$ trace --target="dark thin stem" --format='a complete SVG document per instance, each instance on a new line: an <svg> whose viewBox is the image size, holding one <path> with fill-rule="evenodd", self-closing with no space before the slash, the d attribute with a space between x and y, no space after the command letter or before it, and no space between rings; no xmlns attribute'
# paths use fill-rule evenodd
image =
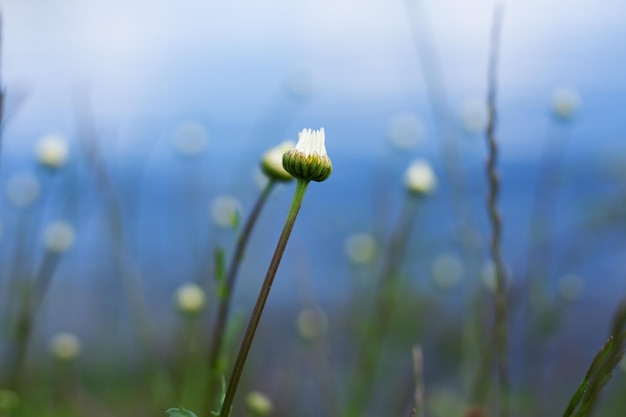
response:
<svg viewBox="0 0 626 417"><path fill-rule="evenodd" d="M209 381L208 394L206 397L204 414L207 414L211 408L216 395L215 388L217 384L219 375L218 363L220 358L225 336L226 325L232 301L237 274L245 253L246 248L253 229L269 195L274 188L276 181L271 178L259 196L250 214L238 239L234 253L230 263L226 279L225 296L221 300L212 336L209 354Z"/></svg>
<svg viewBox="0 0 626 417"><path fill-rule="evenodd" d="M294 195L287 218L268 269L247 328L229 381L225 397L220 412L220 417L228 417L230 413L233 401L254 336L257 328L275 276L297 216L301 206L305 192L309 183L308 181L298 179Z"/></svg>
<svg viewBox="0 0 626 417"><path fill-rule="evenodd" d="M488 214L492 229L492 234L490 246L490 250L495 269L496 281L496 287L494 297L496 336L496 341L498 356L498 377L500 389L500 416L505 417L509 415L508 397L509 391L508 362L508 344L506 282L503 259L501 254L502 224L501 217L497 205L500 187L499 179L497 171L498 149L495 131L497 118L496 107L497 79L497 69L502 19L504 10L502 4L497 4L494 9L491 37L488 72L488 87L487 102L489 117L486 133L486 137L488 148L488 158L486 170L489 186L487 202Z"/></svg>

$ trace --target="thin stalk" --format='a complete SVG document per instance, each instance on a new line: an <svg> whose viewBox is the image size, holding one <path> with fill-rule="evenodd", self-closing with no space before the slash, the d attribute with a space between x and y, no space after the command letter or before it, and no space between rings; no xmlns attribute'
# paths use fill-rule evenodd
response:
<svg viewBox="0 0 626 417"><path fill-rule="evenodd" d="M9 387L16 389L20 388L21 380L21 375L23 370L35 320L40 309L51 282L60 258L58 254L48 251L45 255L42 263L39 268L34 282L28 293L23 301L23 306L20 315L17 320L16 338L17 338L12 370L9 379Z"/></svg>
<svg viewBox="0 0 626 417"><path fill-rule="evenodd" d="M220 417L228 417L230 413L233 401L246 360L257 328L275 276L297 216L301 206L309 181L298 179L293 199L281 234L261 288L257 301L252 314L230 377L225 397L220 412Z"/></svg>
<svg viewBox="0 0 626 417"><path fill-rule="evenodd" d="M385 260L380 272L374 305L370 315L367 331L361 344L362 348L357 358L355 370L352 380L350 397L349 397L345 415L349 417L357 417L362 415L362 410L367 406L377 365L381 356L382 346L388 332L395 302L397 285L399 280L399 270L404 258L408 242L421 200L409 195L400 218L390 240Z"/></svg>
<svg viewBox="0 0 626 417"><path fill-rule="evenodd" d="M209 373L209 381L208 394L206 397L204 413L206 415L211 408L216 394L215 389L217 380L219 376L218 369L218 364L224 342L226 326L232 300L237 274L245 253L246 248L253 229L269 195L276 185L275 179L270 179L259 196L249 216L237 241L235 251L230 263L227 274L226 281L225 295L221 300L211 340L212 340L209 355L208 367Z"/></svg>
<svg viewBox="0 0 626 417"><path fill-rule="evenodd" d="M488 158L486 169L489 187L487 202L488 214L492 229L492 233L490 245L490 252L495 267L496 287L494 296L496 339L498 371L498 379L500 390L500 417L508 417L509 413L508 394L509 396L508 353L507 300L504 264L501 252L502 228L502 223L497 203L500 189L500 184L497 171L498 149L495 131L497 117L496 106L497 80L497 68L501 27L504 9L502 4L497 4L494 9L492 25L488 72L488 85L487 102L489 117L486 132L486 137L488 148Z"/></svg>
<svg viewBox="0 0 626 417"><path fill-rule="evenodd" d="M424 380L423 357L423 353L421 348L419 345L415 345L412 352L413 356L414 374L415 380L414 407L415 417L425 417L424 394Z"/></svg>

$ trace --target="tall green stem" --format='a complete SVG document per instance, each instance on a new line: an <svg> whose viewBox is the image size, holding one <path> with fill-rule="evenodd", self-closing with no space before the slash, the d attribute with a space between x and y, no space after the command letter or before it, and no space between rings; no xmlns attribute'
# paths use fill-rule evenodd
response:
<svg viewBox="0 0 626 417"><path fill-rule="evenodd" d="M293 199L284 226L268 269L242 342L228 385L225 397L220 412L220 417L228 417L230 413L233 401L248 354L265 305L275 276L286 246L304 197L309 181L298 179Z"/></svg>
<svg viewBox="0 0 626 417"><path fill-rule="evenodd" d="M266 186L265 186L253 208L237 241L236 248L227 272L225 297L220 302L218 313L213 331L211 346L209 353L209 391L205 403L205 415L209 411L213 404L212 403L215 397L215 389L217 376L218 364L223 345L226 325L232 299L233 291L238 271L254 226L267 199L276 184L276 180L270 179Z"/></svg>

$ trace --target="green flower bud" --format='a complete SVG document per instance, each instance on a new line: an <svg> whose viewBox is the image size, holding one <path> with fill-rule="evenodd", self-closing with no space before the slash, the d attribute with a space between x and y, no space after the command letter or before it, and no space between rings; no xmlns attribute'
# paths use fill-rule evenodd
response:
<svg viewBox="0 0 626 417"><path fill-rule="evenodd" d="M250 391L246 397L246 403L247 407L252 415L262 417L267 416L271 413L273 409L273 405L271 400L268 396L261 392L257 391Z"/></svg>
<svg viewBox="0 0 626 417"><path fill-rule="evenodd" d="M283 155L290 150L294 148L295 144L290 141L286 141L277 146L270 149L264 154L261 160L261 167L266 176L271 179L278 181L286 182L292 180L294 177L288 172L287 172L283 166Z"/></svg>
<svg viewBox="0 0 626 417"><path fill-rule="evenodd" d="M310 129L304 129L298 135L299 140L295 148L287 152L283 156L283 166L293 177L308 181L312 180L319 182L326 180L332 172L332 164L327 154L324 143L325 139L324 129L313 131Z"/></svg>

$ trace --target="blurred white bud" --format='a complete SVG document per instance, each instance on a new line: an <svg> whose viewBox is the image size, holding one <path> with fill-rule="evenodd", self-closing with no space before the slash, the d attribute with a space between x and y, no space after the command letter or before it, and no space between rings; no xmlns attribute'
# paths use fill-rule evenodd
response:
<svg viewBox="0 0 626 417"><path fill-rule="evenodd" d="M578 300L581 296L583 292L584 286L584 281L579 276L573 275L565 275L559 280L558 287L558 293L560 297L566 301L574 302Z"/></svg>
<svg viewBox="0 0 626 417"><path fill-rule="evenodd" d="M204 290L196 284L185 284L178 289L176 293L176 303L178 308L182 313L192 315L198 314L204 307L206 303L206 298Z"/></svg>
<svg viewBox="0 0 626 417"><path fill-rule="evenodd" d="M423 159L417 159L410 164L405 174L405 186L409 192L418 195L425 195L431 193L437 185L436 177L429 163Z"/></svg>
<svg viewBox="0 0 626 417"><path fill-rule="evenodd" d="M399 150L406 150L414 148L422 139L425 136L426 130L424 123L416 115L408 113L403 113L397 115L392 118L389 125L388 134L389 139L393 147Z"/></svg>
<svg viewBox="0 0 626 417"><path fill-rule="evenodd" d="M269 415L273 410L273 404L270 398L265 394L261 392L257 391L252 391L247 394L245 399L248 410L252 415L259 417L264 417Z"/></svg>
<svg viewBox="0 0 626 417"><path fill-rule="evenodd" d="M357 233L348 237L345 242L345 251L348 258L352 263L358 265L369 264L375 260L378 250L378 246L374 237L368 234L362 233Z"/></svg>
<svg viewBox="0 0 626 417"><path fill-rule="evenodd" d="M486 127L488 119L488 110L484 101L476 99L471 99L464 102L461 107L461 120L464 130L469 133L474 134L484 131Z"/></svg>
<svg viewBox="0 0 626 417"><path fill-rule="evenodd" d="M581 99L577 91L572 88L565 87L554 90L552 96L552 111L557 117L563 120L569 120L573 117L580 107L581 103Z"/></svg>
<svg viewBox="0 0 626 417"><path fill-rule="evenodd" d="M191 157L192 156L196 156L203 152L207 146L208 142L208 134L205 128L202 124L192 121L188 121L179 125L174 135L174 145L177 151L182 155Z"/></svg>
<svg viewBox="0 0 626 417"><path fill-rule="evenodd" d="M445 290L450 289L458 285L464 272L463 264L461 262L456 256L449 254L444 254L437 257L433 263L432 270L432 278L434 283L440 288Z"/></svg>
<svg viewBox="0 0 626 417"><path fill-rule="evenodd" d="M39 163L48 168L55 169L62 167L67 162L69 151L67 141L65 137L58 134L52 134L42 137L37 143L35 149L35 155Z"/></svg>
<svg viewBox="0 0 626 417"><path fill-rule="evenodd" d="M287 172L283 166L283 154L295 148L295 143L291 141L286 141L270 149L262 156L261 163L261 167L266 176L277 181L282 181L284 182L293 180L295 178L288 172Z"/></svg>
<svg viewBox="0 0 626 417"><path fill-rule="evenodd" d="M75 238L74 228L69 223L62 221L57 221L48 224L44 230L43 237L43 242L46 249L51 252L59 254L68 250L73 245Z"/></svg>
<svg viewBox="0 0 626 417"><path fill-rule="evenodd" d="M11 204L18 208L25 208L33 204L39 196L41 188L39 181L33 174L15 174L8 179L6 188L7 196Z"/></svg>
<svg viewBox="0 0 626 417"><path fill-rule="evenodd" d="M242 209L238 200L231 196L221 196L216 198L211 202L210 211L211 217L216 225L225 228L235 228L238 224Z"/></svg>
<svg viewBox="0 0 626 417"><path fill-rule="evenodd" d="M81 347L80 341L74 334L68 333L59 333L53 337L50 345L51 353L57 360L64 361L71 361L77 358L80 353Z"/></svg>
<svg viewBox="0 0 626 417"><path fill-rule="evenodd" d="M325 313L321 310L317 309L304 309L298 314L296 322L299 335L304 339L308 341L313 341L317 339L325 333L328 327L328 320Z"/></svg>

